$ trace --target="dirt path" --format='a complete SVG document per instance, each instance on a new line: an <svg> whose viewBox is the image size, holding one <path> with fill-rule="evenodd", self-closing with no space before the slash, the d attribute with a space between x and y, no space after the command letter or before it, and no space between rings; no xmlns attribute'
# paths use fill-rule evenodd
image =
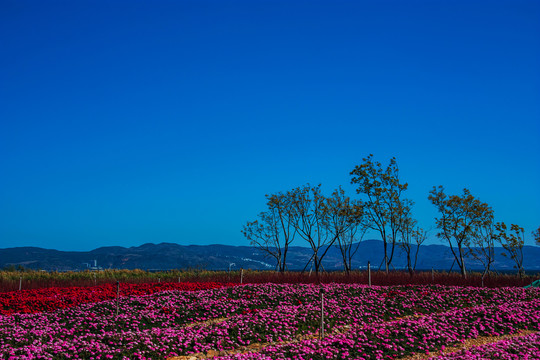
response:
<svg viewBox="0 0 540 360"><path fill-rule="evenodd" d="M229 319L231 317L223 317L219 318L215 318L200 322L191 323L184 325L180 326L183 328L189 328L201 325L203 326L207 326L223 322Z"/></svg>

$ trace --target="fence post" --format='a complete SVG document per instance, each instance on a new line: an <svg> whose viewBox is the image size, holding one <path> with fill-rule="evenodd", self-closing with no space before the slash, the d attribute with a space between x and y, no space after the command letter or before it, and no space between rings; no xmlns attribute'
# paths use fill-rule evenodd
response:
<svg viewBox="0 0 540 360"><path fill-rule="evenodd" d="M23 290L22 289L22 276L20 276L19 287L19 291Z"/></svg>
<svg viewBox="0 0 540 360"><path fill-rule="evenodd" d="M321 287L321 293L320 291L321 297L321 315L320 332L320 339L321 341L324 337L324 288Z"/></svg>
<svg viewBox="0 0 540 360"><path fill-rule="evenodd" d="M371 286L371 268L369 260L368 262L368 282L370 288Z"/></svg>
<svg viewBox="0 0 540 360"><path fill-rule="evenodd" d="M116 310L116 316L118 316L119 312L119 289L120 291L119 285L119 281L117 281L117 293Z"/></svg>
<svg viewBox="0 0 540 360"><path fill-rule="evenodd" d="M240 284L243 284L243 268L241 268L241 275Z"/></svg>
<svg viewBox="0 0 540 360"><path fill-rule="evenodd" d="M160 279L161 280L159 276L158 278L158 283L160 283Z"/></svg>

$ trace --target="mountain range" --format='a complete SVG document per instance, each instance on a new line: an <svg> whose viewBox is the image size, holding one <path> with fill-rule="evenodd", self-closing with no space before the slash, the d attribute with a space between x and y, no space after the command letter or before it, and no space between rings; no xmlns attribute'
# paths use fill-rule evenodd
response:
<svg viewBox="0 0 540 360"><path fill-rule="evenodd" d="M275 265L270 257L260 250L251 246L209 245L181 245L174 243L148 243L140 246L127 248L118 246L102 247L89 251L63 251L33 247L19 247L0 249L0 268L18 265L35 270L78 271L88 269L138 269L149 270L194 269L220 270L241 268L259 270L273 270ZM422 245L419 251L417 269L450 270L454 259L449 247L442 245ZM354 269L365 268L369 260L373 269L379 268L383 257L383 246L381 240L366 240L361 242L352 262ZM310 248L297 246L289 247L287 262L289 270L303 270L313 253ZM540 247L526 245L523 250L524 256L524 268L529 271L540 271ZM341 254L338 248L331 247L323 260L325 270L342 270ZM492 267L499 271L512 271L514 264L512 260L500 254L504 252L503 248L495 248L496 260ZM392 264L395 269L402 269L406 267L405 253L397 246ZM481 263L470 258L465 261L469 269L483 269ZM452 268L457 271L457 264ZM412 254L417 250L413 247Z"/></svg>

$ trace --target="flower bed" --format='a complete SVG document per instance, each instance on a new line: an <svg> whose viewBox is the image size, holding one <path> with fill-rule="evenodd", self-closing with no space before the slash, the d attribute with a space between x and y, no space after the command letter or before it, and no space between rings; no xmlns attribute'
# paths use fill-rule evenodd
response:
<svg viewBox="0 0 540 360"><path fill-rule="evenodd" d="M475 360L490 359L511 360L540 359L540 333L534 333L529 335L523 336L501 341L494 343L481 346L475 346L471 348L462 350L455 353L440 356L436 359L443 360Z"/></svg>
<svg viewBox="0 0 540 360"><path fill-rule="evenodd" d="M36 314L14 314L10 316L0 316L0 357L27 358L144 359L162 359L173 356L198 353L246 350L255 343L271 343L258 352L231 355L221 359L305 358L321 359L326 358L380 358L391 359L417 352L436 351L446 345L481 335L494 335L513 332L519 329L537 327L540 322L540 292L536 289L488 289L430 286L368 287L360 285L331 284L322 286L308 285L279 285L268 284L219 288L194 292L172 290L146 295L131 295L120 299L116 317L116 300L110 300ZM320 298L322 289L325 297L325 330L328 335L322 342L317 339L320 323Z"/></svg>
<svg viewBox="0 0 540 360"><path fill-rule="evenodd" d="M327 337L321 341L312 339L286 345L266 347L263 351L255 353L248 353L216 358L221 360L230 359L280 359L287 358L294 359L304 357L307 352L310 359L326 359L330 353L332 359L393 359L413 355L417 353L429 354L442 349L446 346L483 335L489 335L494 336L513 333L521 329L531 329L540 330L540 298L532 301L490 306L482 306L466 309L459 309L444 313L425 316L419 318L405 319L365 326L355 326L348 332Z"/></svg>
<svg viewBox="0 0 540 360"><path fill-rule="evenodd" d="M86 303L92 303L116 298L117 294L117 288L116 284L108 284L100 286L90 287L47 288L32 290L15 291L0 293L0 315L8 315L16 313L36 313L46 311L53 311L59 309L63 309ZM132 296L143 295L168 290L183 290L192 291L218 288L233 284L203 283L171 283L137 284L126 284L122 283L120 286L120 296Z"/></svg>

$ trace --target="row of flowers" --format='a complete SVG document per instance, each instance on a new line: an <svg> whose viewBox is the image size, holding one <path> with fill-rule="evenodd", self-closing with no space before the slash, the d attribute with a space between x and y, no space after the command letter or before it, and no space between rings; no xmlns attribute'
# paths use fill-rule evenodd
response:
<svg viewBox="0 0 540 360"><path fill-rule="evenodd" d="M90 287L48 288L0 293L0 315L7 315L18 313L33 313L63 309L86 303L94 303L115 298L117 294L116 283ZM393 302L395 307L403 306L404 310L408 308L417 311L425 311L429 313L433 302L440 306L445 300L449 305L458 302L460 306L470 306L477 303L471 296L497 297L508 292L493 292L488 290L473 288L465 288L466 290L454 293L450 299L439 292L443 287L437 286L423 286L419 287L403 286L392 287L390 291L383 294L385 302ZM120 296L125 297L151 294L168 290L183 290L192 291L206 289L213 289L232 286L238 284L232 284L206 283L168 283L138 284L120 283ZM280 292L284 290L287 296L286 286L280 286L276 285L272 294L277 299L282 299ZM521 293L519 287L508 293L519 299ZM300 296L294 295L298 301L306 301ZM418 291L409 291L408 288L421 289ZM497 301L496 297L491 300Z"/></svg>
<svg viewBox="0 0 540 360"><path fill-rule="evenodd" d="M117 284L106 284L104 285L89 287L58 287L29 290L15 291L0 293L0 315L10 315L16 313L36 313L46 311L53 311L59 309L63 309L86 303L93 303L116 298L117 294ZM207 283L168 283L138 284L120 283L120 296L136 296L156 293L168 290L173 290L194 291L206 289L213 289L233 285L231 284Z"/></svg>
<svg viewBox="0 0 540 360"><path fill-rule="evenodd" d="M445 355L439 356L437 360L479 360L488 359L511 360L529 360L540 359L540 333L537 332L529 335L521 336L480 346L476 346L453 353Z"/></svg>
<svg viewBox="0 0 540 360"><path fill-rule="evenodd" d="M496 336L514 333L522 329L540 330L540 298L533 301L453 310L448 312L370 325L358 325L344 333L329 336L320 341L312 339L281 345L268 346L261 351L236 354L231 356L216 357L215 360L294 359L395 359L419 353L429 355L442 350L447 346L480 336ZM478 359L485 359L487 354L510 352L515 352L517 347L523 356L533 353L538 355L538 344L534 345L530 342L538 339L538 335L529 338L525 338L517 344L510 342L491 347L482 348L441 357L445 359L470 359L469 354L476 354ZM506 356L508 359L517 357Z"/></svg>
<svg viewBox="0 0 540 360"><path fill-rule="evenodd" d="M436 286L372 287L357 285L273 285L267 284L223 288L194 292L168 291L146 296L131 296L120 299L117 309L115 300L83 305L50 313L0 316L0 358L74 358L97 359L106 358L127 359L144 358L159 359L171 356L215 350L220 351L239 349L253 343L295 341L300 337L315 336L319 328L321 291L325 298L326 332L344 328L348 324L355 324L351 330L339 335L332 335L324 340L330 348L343 350L344 358L351 354L377 354L380 349L370 347L369 342L388 344L406 333L419 338L424 334L431 334L424 343L415 343L389 353L387 357L420 350L429 351L442 345L432 340L438 337L443 341L456 341L475 334L474 330L460 334L458 328L470 319L478 319L478 330L495 334L510 332L515 328L530 326L531 321L538 323L539 294L538 290L460 288ZM318 356L326 353L325 347L315 341L305 340L293 345L268 347L263 352L237 356L251 358L275 358L304 357L311 352ZM438 333L429 326L454 328L448 333ZM387 322L401 317L420 314L429 316ZM345 344L363 344L362 353ZM498 326L501 321L516 326L508 328ZM222 319L218 322L207 324L201 323L213 319ZM510 307L506 304L521 304Z"/></svg>

